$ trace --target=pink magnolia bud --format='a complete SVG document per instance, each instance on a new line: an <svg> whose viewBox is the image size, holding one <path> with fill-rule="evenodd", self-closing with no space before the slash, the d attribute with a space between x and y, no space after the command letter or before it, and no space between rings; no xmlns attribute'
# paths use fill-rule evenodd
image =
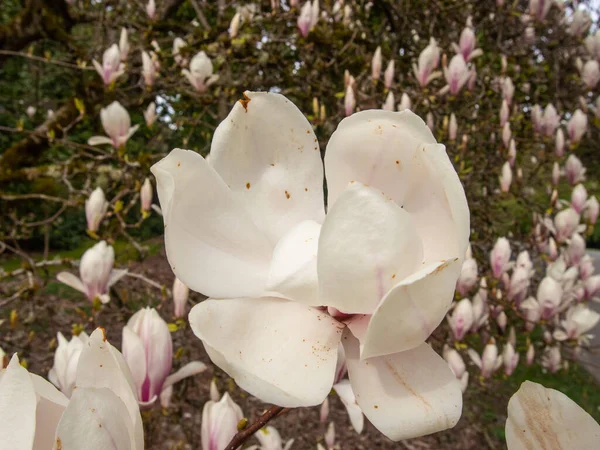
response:
<svg viewBox="0 0 600 450"><path fill-rule="evenodd" d="M490 255L490 263L492 270L493 274L496 279L500 279L502 275L508 268L511 254L511 250L509 242L506 238L502 237L496 241L494 246Z"/></svg>
<svg viewBox="0 0 600 450"><path fill-rule="evenodd" d="M440 51L434 38L431 38L428 46L420 53L417 65L413 65L413 71L415 76L421 87L425 87L431 81L436 78L440 74L433 71L438 67L440 56Z"/></svg>
<svg viewBox="0 0 600 450"><path fill-rule="evenodd" d="M571 196L571 207L578 213L582 213L584 207L587 200L587 192L585 188L582 184L578 184L573 190Z"/></svg>
<svg viewBox="0 0 600 450"><path fill-rule="evenodd" d="M460 379L466 371L466 366L463 359L458 352L454 349L445 344L443 350L443 357L446 361L457 379Z"/></svg>
<svg viewBox="0 0 600 450"><path fill-rule="evenodd" d="M119 44L120 56L121 61L124 62L127 60L128 55L130 48L130 47L128 39L128 33L126 28L122 28L121 31Z"/></svg>
<svg viewBox="0 0 600 450"><path fill-rule="evenodd" d="M600 205L596 197L592 196L586 201L584 209L583 216L589 223L593 225L596 224L600 210Z"/></svg>
<svg viewBox="0 0 600 450"><path fill-rule="evenodd" d="M507 324L507 317L504 311L501 311L496 318L496 321L499 327L502 331L503 332L505 331Z"/></svg>
<svg viewBox="0 0 600 450"><path fill-rule="evenodd" d="M142 212L150 212L151 208L153 196L153 190L152 185L149 179L150 178L146 178L141 188L140 194L141 204L141 208Z"/></svg>
<svg viewBox="0 0 600 450"><path fill-rule="evenodd" d="M553 166L552 175L552 183L555 187L558 183L560 178L560 168L558 162L554 162Z"/></svg>
<svg viewBox="0 0 600 450"><path fill-rule="evenodd" d="M541 318L548 319L552 317L556 312L561 301L563 290L561 284L552 278L547 276L539 284L537 292L537 300L540 305L541 311Z"/></svg>
<svg viewBox="0 0 600 450"><path fill-rule="evenodd" d="M538 133L542 131L543 127L543 114L540 105L537 104L532 107L531 114L531 118L534 129Z"/></svg>
<svg viewBox="0 0 600 450"><path fill-rule="evenodd" d="M157 76L157 72L155 63L152 59L150 55L146 51L142 51L142 73L146 87L151 87L154 83Z"/></svg>
<svg viewBox="0 0 600 450"><path fill-rule="evenodd" d="M551 0L529 0L529 14L537 20L539 21L543 21L547 14L553 3Z"/></svg>
<svg viewBox="0 0 600 450"><path fill-rule="evenodd" d="M101 120L105 133L109 136L93 136L88 139L88 144L93 145L110 144L116 149L121 148L138 129L140 125L131 126L131 120L127 111L119 102L115 101L100 111Z"/></svg>
<svg viewBox="0 0 600 450"><path fill-rule="evenodd" d="M508 102L504 99L503 98L502 105L500 111L500 126L503 127L508 121L510 113L509 108Z"/></svg>
<svg viewBox="0 0 600 450"><path fill-rule="evenodd" d="M151 128L157 117L156 112L156 104L152 101L148 106L143 112L144 118L149 129L150 128Z"/></svg>
<svg viewBox="0 0 600 450"><path fill-rule="evenodd" d="M372 79L375 81L379 80L381 75L382 63L381 47L379 45L376 50L372 59L371 66L372 73L371 74Z"/></svg>
<svg viewBox="0 0 600 450"><path fill-rule="evenodd" d="M187 46L187 42L183 39L177 36L173 41L172 49L172 53L174 57L176 63L181 66L186 66L188 62L186 57L185 59L181 54L181 50Z"/></svg>
<svg viewBox="0 0 600 450"><path fill-rule="evenodd" d="M565 165L565 170L568 181L573 186L580 182L585 180L585 175L586 169L578 158L572 153L567 159Z"/></svg>
<svg viewBox="0 0 600 450"><path fill-rule="evenodd" d="M591 300L600 290L600 275L595 275L588 278L584 281L584 295L587 300Z"/></svg>
<svg viewBox="0 0 600 450"><path fill-rule="evenodd" d="M555 130L559 126L560 120L560 116L555 107L551 103L546 106L544 110L543 119L543 126L544 134L548 137L554 136Z"/></svg>
<svg viewBox="0 0 600 450"><path fill-rule="evenodd" d="M330 422L330 423L324 436L326 445L327 445L327 450L333 450L335 442L335 427L333 422Z"/></svg>
<svg viewBox="0 0 600 450"><path fill-rule="evenodd" d="M551 261L555 261L558 256L558 251L557 247L556 242L552 237L550 237L548 243L548 256Z"/></svg>
<svg viewBox="0 0 600 450"><path fill-rule="evenodd" d="M48 375L48 379L68 397L70 397L74 388L75 388L77 368L81 352L88 343L88 336L84 331L77 336L72 336L69 342L60 331L57 335L58 346L55 351L54 360L54 364ZM0 366L2 365L0 360Z"/></svg>
<svg viewBox="0 0 600 450"><path fill-rule="evenodd" d="M450 94L455 95L459 93L462 88L468 81L472 74L468 69L465 60L461 54L457 54L452 58L448 67L444 67L444 74Z"/></svg>
<svg viewBox="0 0 600 450"><path fill-rule="evenodd" d="M389 91L386 98L385 103L382 105L382 109L385 110L390 111L394 111L395 107L395 102L394 95L392 91Z"/></svg>
<svg viewBox="0 0 600 450"><path fill-rule="evenodd" d="M530 366L533 364L535 356L535 349L533 345L533 344L530 343L527 350L526 359L527 365Z"/></svg>
<svg viewBox="0 0 600 450"><path fill-rule="evenodd" d="M384 82L385 88L390 89L392 86L394 81L395 71L395 65L394 60L390 60L386 69L384 73Z"/></svg>
<svg viewBox="0 0 600 450"><path fill-rule="evenodd" d="M457 122L456 117L454 113L451 113L450 118L448 131L449 135L449 140L453 142L456 138L457 134Z"/></svg>
<svg viewBox="0 0 600 450"><path fill-rule="evenodd" d="M586 62L583 67L581 76L582 80L590 90L595 88L600 80L600 64L595 60L593 59Z"/></svg>
<svg viewBox="0 0 600 450"><path fill-rule="evenodd" d="M568 261L571 266L577 266L585 254L586 249L586 245L585 241L579 233L574 233L571 237L569 241L568 246L566 250L566 254Z"/></svg>
<svg viewBox="0 0 600 450"><path fill-rule="evenodd" d="M514 349L513 345L507 342L504 347L502 356L503 360L504 371L505 375L509 376L513 374L519 360L519 355Z"/></svg>
<svg viewBox="0 0 600 450"><path fill-rule="evenodd" d="M571 237L576 230L579 224L580 220L580 216L575 210L571 208L566 209L561 211L555 216L554 221L554 226L556 230L555 239L560 243L564 242Z"/></svg>
<svg viewBox="0 0 600 450"><path fill-rule="evenodd" d="M448 317L448 321L456 341L461 341L470 329L473 323L473 309L470 300L465 298L458 302L451 316Z"/></svg>
<svg viewBox="0 0 600 450"><path fill-rule="evenodd" d="M146 12L150 20L153 20L155 17L156 11L156 7L155 0L149 0L146 6Z"/></svg>
<svg viewBox="0 0 600 450"><path fill-rule="evenodd" d="M526 320L526 330L530 331L534 328L536 323L541 319L541 307L537 300L533 297L529 297L519 305L519 307L523 314Z"/></svg>
<svg viewBox="0 0 600 450"><path fill-rule="evenodd" d="M477 284L478 270L476 259L468 258L464 260L462 267L461 273L458 279L456 287L457 291L463 296L466 296L473 287Z"/></svg>
<svg viewBox="0 0 600 450"><path fill-rule="evenodd" d="M501 191L507 193L510 189L510 187L512 183L512 171L510 165L510 164L507 160L502 167L502 170L500 179L500 183Z"/></svg>
<svg viewBox="0 0 600 450"><path fill-rule="evenodd" d="M508 148L512 136L511 127L509 122L506 122L503 127L502 134L502 140L505 147L506 148Z"/></svg>
<svg viewBox="0 0 600 450"><path fill-rule="evenodd" d="M508 103L509 107L511 103L514 95L515 88L511 78L509 77L505 77L502 86L502 92L503 98Z"/></svg>
<svg viewBox="0 0 600 450"><path fill-rule="evenodd" d="M125 67L121 62L121 57L119 48L116 43L103 52L102 65L101 65L94 59L92 62L96 70L102 78L105 85L111 85L118 77L124 73Z"/></svg>
<svg viewBox="0 0 600 450"><path fill-rule="evenodd" d="M594 262L593 258L588 254L584 254L579 263L579 275L582 280L589 278L595 272Z"/></svg>
<svg viewBox="0 0 600 450"><path fill-rule="evenodd" d="M485 347L482 355L481 362L481 374L483 378L488 378L499 368L501 360L499 362L498 353L498 349L493 338L489 342Z"/></svg>
<svg viewBox="0 0 600 450"><path fill-rule="evenodd" d="M516 159L517 153L515 141L514 139L511 139L509 145L508 155L510 167L514 167Z"/></svg>
<svg viewBox="0 0 600 450"><path fill-rule="evenodd" d="M519 305L526 295L529 287L532 274L532 270L522 267L516 267L512 274L510 279L508 295L508 299L514 302Z"/></svg>
<svg viewBox="0 0 600 450"><path fill-rule="evenodd" d="M344 103L345 110L345 114L346 116L350 116L354 111L356 107L356 102L355 98L354 91L351 85L349 85L346 89Z"/></svg>
<svg viewBox="0 0 600 450"><path fill-rule="evenodd" d="M108 209L109 204L106 200L103 190L98 186L92 193L85 203L85 210L88 230L92 232L97 232L101 222Z"/></svg>
<svg viewBox="0 0 600 450"><path fill-rule="evenodd" d="M176 277L173 286L174 315L174 316L178 318L182 318L185 316L187 303L189 296L189 288L182 282Z"/></svg>
<svg viewBox="0 0 600 450"><path fill-rule="evenodd" d="M435 126L434 121L434 117L432 113L430 112L428 112L426 118L427 125L432 132L434 131Z"/></svg>
<svg viewBox="0 0 600 450"><path fill-rule="evenodd" d="M399 105L398 106L398 111L410 110L412 105L412 103L407 93L403 93L401 97L401 101Z"/></svg>
<svg viewBox="0 0 600 450"><path fill-rule="evenodd" d="M568 122L567 127L569 137L571 144L577 144L581 139L587 130L588 121L587 116L584 112L579 109L577 109L571 118Z"/></svg>
<svg viewBox="0 0 600 450"><path fill-rule="evenodd" d="M183 69L181 73L185 76L194 89L198 92L202 93L206 92L207 88L219 79L219 75L213 74L214 68L211 60L204 51L200 51L192 58L189 64L189 69Z"/></svg>
<svg viewBox="0 0 600 450"><path fill-rule="evenodd" d="M562 359L561 356L560 347L555 346L553 347L547 347L544 351L542 358L542 367L548 369L550 373L556 373L561 367L561 363Z"/></svg>
<svg viewBox="0 0 600 450"><path fill-rule="evenodd" d="M240 13L236 11L236 13L233 17L230 23L229 30L229 35L231 39L233 39L237 37L239 30L242 18Z"/></svg>
<svg viewBox="0 0 600 450"><path fill-rule="evenodd" d="M202 444L202 449L206 450L219 449L224 449L237 432L238 423L243 419L243 413L241 409L230 397L228 393L225 393L219 402L209 401L205 403L202 413L201 438Z"/></svg>
<svg viewBox="0 0 600 450"><path fill-rule="evenodd" d="M564 154L564 150L565 142L564 133L562 129L563 128L558 128L556 133L555 146L555 152L557 156L562 157Z"/></svg>

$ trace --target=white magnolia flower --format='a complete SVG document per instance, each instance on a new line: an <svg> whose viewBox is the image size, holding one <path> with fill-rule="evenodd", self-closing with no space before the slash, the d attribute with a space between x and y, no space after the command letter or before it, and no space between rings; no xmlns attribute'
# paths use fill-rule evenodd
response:
<svg viewBox="0 0 600 450"><path fill-rule="evenodd" d="M426 124L412 112L364 111L344 119L328 143L325 160L328 194L328 213L325 219L322 164L317 139L308 120L282 95L248 92L214 133L209 164L195 152L177 149L153 167L165 221L165 235L168 259L177 277L191 289L212 297L195 306L188 317L195 334L201 339L211 359L237 381L238 385L263 401L288 407L321 405L333 386L339 342L345 349L351 386L360 407L371 422L388 437L396 440L428 434L453 426L461 415L461 387L446 363L424 341L443 319L449 308L468 244L469 216L464 190L443 146L437 143Z"/></svg>
<svg viewBox="0 0 600 450"><path fill-rule="evenodd" d="M85 203L85 210L88 230L92 232L97 232L101 222L109 207L109 203L106 199L103 190L98 186L90 195L90 196Z"/></svg>
<svg viewBox="0 0 600 450"><path fill-rule="evenodd" d="M48 375L48 379L68 397L70 397L75 385L77 369L79 358L84 347L88 343L89 337L84 331L77 336L73 336L69 342L60 331L57 335L58 346L55 352L54 359L54 364Z"/></svg>
<svg viewBox="0 0 600 450"><path fill-rule="evenodd" d="M100 112L101 120L104 130L108 137L104 136L93 136L88 139L88 144L93 145L110 144L116 149L124 146L127 141L137 130L140 125L131 126L131 120L128 112L118 101L114 101Z"/></svg>
<svg viewBox="0 0 600 450"><path fill-rule="evenodd" d="M526 380L511 398L508 404L508 416L505 428L506 442L509 450L518 450L551 448L562 449L591 449L596 448L600 439L600 427L590 415L565 395L560 392Z"/></svg>
<svg viewBox="0 0 600 450"><path fill-rule="evenodd" d="M121 61L121 53L117 44L114 44L103 53L102 65L94 59L92 63L97 72L102 78L105 85L110 85L120 76L125 72L125 66Z"/></svg>
<svg viewBox="0 0 600 450"><path fill-rule="evenodd" d="M194 56L190 62L189 69L183 69L182 73L188 80L193 87L199 92L205 92L209 86L218 80L219 75L213 73L213 66L212 62L205 52L201 51Z"/></svg>

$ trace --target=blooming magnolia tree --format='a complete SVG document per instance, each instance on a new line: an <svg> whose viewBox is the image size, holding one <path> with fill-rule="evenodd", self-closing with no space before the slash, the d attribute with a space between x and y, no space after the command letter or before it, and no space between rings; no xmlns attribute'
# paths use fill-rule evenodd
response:
<svg viewBox="0 0 600 450"><path fill-rule="evenodd" d="M600 319L590 304L600 298L600 281L586 243L600 241L594 230L599 215L597 142L600 116L600 37L594 5L572 1L486 2L240 1L164 0L159 2L7 0L0 17L0 119L0 263L0 366L8 366L0 375L0 440L17 448L154 448L189 444L207 450L236 449L251 438L260 449L347 447L348 430L361 435L366 447L417 437L452 429L477 393L494 390L523 366L540 366L549 374L561 373L590 349L591 332ZM526 381L509 403L505 434L510 450L556 442L563 448L592 448L599 431L594 420L563 394ZM278 425L287 411L318 408L323 430L291 429L303 416ZM348 414L349 426L334 425L336 403ZM531 419L540 408L548 412L541 422ZM122 356L106 339L121 343ZM25 368L47 375L50 384ZM365 428L365 417L378 432Z"/></svg>

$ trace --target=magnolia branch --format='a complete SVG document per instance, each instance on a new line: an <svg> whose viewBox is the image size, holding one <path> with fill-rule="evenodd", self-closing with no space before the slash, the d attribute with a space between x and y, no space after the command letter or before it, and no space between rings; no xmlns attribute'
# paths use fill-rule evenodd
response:
<svg viewBox="0 0 600 450"><path fill-rule="evenodd" d="M235 450L239 448L258 431L273 419L290 410L287 408L276 406L272 406L252 424L243 430L238 432L224 450Z"/></svg>

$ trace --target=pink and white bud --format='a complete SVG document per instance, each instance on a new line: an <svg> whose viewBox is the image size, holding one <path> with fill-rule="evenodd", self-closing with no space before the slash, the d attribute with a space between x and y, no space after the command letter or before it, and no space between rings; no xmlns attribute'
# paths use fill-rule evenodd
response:
<svg viewBox="0 0 600 450"><path fill-rule="evenodd" d="M456 341L461 341L473 325L473 309L470 300L465 298L459 301L453 311L452 315L448 316L448 321L455 339Z"/></svg>
<svg viewBox="0 0 600 450"><path fill-rule="evenodd" d="M523 314L526 320L526 330L531 331L539 321L542 313L540 304L535 298L529 297L519 305L519 307Z"/></svg>
<svg viewBox="0 0 600 450"><path fill-rule="evenodd" d="M571 199L571 206L576 212L581 214L585 206L587 199L587 191L583 185L584 184L579 184L572 190Z"/></svg>
<svg viewBox="0 0 600 450"><path fill-rule="evenodd" d="M597 60L592 59L587 61L584 65L582 69L581 78L584 83L590 90L595 88L600 80L600 65Z"/></svg>
<svg viewBox="0 0 600 450"><path fill-rule="evenodd" d="M595 225L597 221L600 210L600 205L596 197L592 196L586 201L584 209L583 214L584 219L590 223L590 224Z"/></svg>
<svg viewBox="0 0 600 450"><path fill-rule="evenodd" d="M316 26L319 20L320 14L320 7L319 0L314 0L312 1L311 10L311 23L310 30L312 31Z"/></svg>
<svg viewBox="0 0 600 450"><path fill-rule="evenodd" d="M558 250L556 242L552 237L550 237L548 243L548 247L547 254L550 260L553 261L558 257Z"/></svg>
<svg viewBox="0 0 600 450"><path fill-rule="evenodd" d="M243 413L241 409L230 397L228 393L225 393L219 402L211 401L206 402L203 408L202 417L201 434L202 450L211 450L224 449L237 432L238 423L243 419Z"/></svg>
<svg viewBox="0 0 600 450"><path fill-rule="evenodd" d="M516 160L517 153L515 140L511 138L510 140L508 154L508 160L511 167L514 167Z"/></svg>
<svg viewBox="0 0 600 450"><path fill-rule="evenodd" d="M92 62L97 72L102 78L105 85L110 85L120 76L124 73L125 67L121 62L121 57L119 48L116 43L103 52L102 65L101 65L94 59Z"/></svg>
<svg viewBox="0 0 600 450"><path fill-rule="evenodd" d="M386 97L385 103L382 105L382 109L388 111L394 111L395 109L395 100L394 95L392 91L389 91Z"/></svg>
<svg viewBox="0 0 600 450"><path fill-rule="evenodd" d="M586 279L593 275L594 271L595 271L594 260L589 254L586 254L581 257L579 264L579 275L582 280Z"/></svg>
<svg viewBox="0 0 600 450"><path fill-rule="evenodd" d="M574 36L581 36L585 34L589 28L592 22L589 12L585 10L577 8L572 15L571 18L568 29L569 33Z"/></svg>
<svg viewBox="0 0 600 450"><path fill-rule="evenodd" d="M508 319L505 312L501 311L496 318L496 321L498 325L502 332L504 332L506 328Z"/></svg>
<svg viewBox="0 0 600 450"><path fill-rule="evenodd" d="M531 112L531 118L533 126L535 131L539 133L543 130L544 121L543 120L543 113L541 107L537 104L532 107Z"/></svg>
<svg viewBox="0 0 600 450"><path fill-rule="evenodd" d="M297 25L300 33L302 37L306 38L310 31L312 23L312 9L311 2L307 1L302 7L299 16L297 20Z"/></svg>
<svg viewBox="0 0 600 450"><path fill-rule="evenodd" d="M586 169L583 165L580 159L573 154L571 154L567 159L565 165L565 172L569 183L573 186L585 180L585 175Z"/></svg>
<svg viewBox="0 0 600 450"><path fill-rule="evenodd" d="M230 23L229 30L229 35L231 39L234 39L238 34L241 22L241 16L240 12L236 12L236 13L233 17Z"/></svg>
<svg viewBox="0 0 600 450"><path fill-rule="evenodd" d="M528 366L531 366L533 364L535 356L535 349L533 345L534 344L529 343L529 344L526 355L526 362Z"/></svg>
<svg viewBox="0 0 600 450"><path fill-rule="evenodd" d="M579 109L577 109L571 118L568 122L567 127L569 138L571 144L577 144L581 139L587 130L588 122L587 116L584 112Z"/></svg>
<svg viewBox="0 0 600 450"><path fill-rule="evenodd" d="M510 279L509 288L507 296L509 300L515 302L518 306L527 295L527 291L529 287L532 274L532 270L523 267L517 266L513 271L512 275Z"/></svg>
<svg viewBox="0 0 600 450"><path fill-rule="evenodd" d="M335 427L333 422L330 422L328 427L324 436L324 438L327 448L327 450L332 450L334 449L335 441Z"/></svg>
<svg viewBox="0 0 600 450"><path fill-rule="evenodd" d="M546 276L539 284L537 292L537 302L539 303L541 312L541 318L547 320L554 316L560 304L563 292L563 289L560 283L555 280L551 277Z"/></svg>
<svg viewBox="0 0 600 450"><path fill-rule="evenodd" d="M472 349L468 349L469 356L475 365L479 367L481 371L481 376L485 379L490 378L493 374L502 364L502 358L498 354L498 349L494 339L492 338L485 347L481 357Z"/></svg>
<svg viewBox="0 0 600 450"><path fill-rule="evenodd" d="M585 45L587 50L592 58L596 59L600 59L600 30L596 30L595 35L589 35L585 40Z"/></svg>
<svg viewBox="0 0 600 450"><path fill-rule="evenodd" d="M144 81L146 87L153 87L157 74L156 66L150 55L146 51L142 51L142 73Z"/></svg>
<svg viewBox="0 0 600 450"><path fill-rule="evenodd" d="M376 81L380 79L382 67L382 59L381 48L382 47L378 46L375 52L371 62L371 76L372 80Z"/></svg>
<svg viewBox="0 0 600 450"><path fill-rule="evenodd" d="M119 43L120 59L123 63L127 60L129 51L130 49L130 45L128 39L128 33L126 28L122 28L121 31Z"/></svg>
<svg viewBox="0 0 600 450"><path fill-rule="evenodd" d="M502 167L502 170L500 178L500 186L502 192L509 192L512 181L513 176L511 167L509 162L507 160Z"/></svg>
<svg viewBox="0 0 600 450"><path fill-rule="evenodd" d="M565 320L561 321L562 330L556 330L552 336L558 341L562 341L570 339L574 339L578 340L582 338L585 340L585 334L596 326L600 320L600 314L594 311L584 304L578 304L568 309Z"/></svg>
<svg viewBox="0 0 600 450"><path fill-rule="evenodd" d="M504 99L502 101L502 105L500 111L500 126L503 128L508 121L510 113L508 102Z"/></svg>
<svg viewBox="0 0 600 450"><path fill-rule="evenodd" d="M156 104L152 101L144 111L143 113L145 121L149 129L150 128L151 128L157 117L156 110Z"/></svg>
<svg viewBox="0 0 600 450"><path fill-rule="evenodd" d="M85 345L87 345L89 337L85 332L81 332L78 336L73 336L69 342L62 333L58 332L57 337L58 345L55 351L54 358L54 363L48 375L48 379L64 394L68 397L70 397L75 386L76 380L77 367L81 353Z"/></svg>
<svg viewBox="0 0 600 450"><path fill-rule="evenodd" d="M451 95L457 95L472 75L468 69L465 60L461 54L456 54L451 60L449 66L443 68L444 76L446 80L448 90Z"/></svg>
<svg viewBox="0 0 600 450"><path fill-rule="evenodd" d="M478 268L476 260L471 258L466 258L463 262L461 273L457 281L456 289L462 296L466 296L477 283L478 275Z"/></svg>
<svg viewBox="0 0 600 450"><path fill-rule="evenodd" d="M493 275L496 279L500 279L503 273L507 271L509 267L509 263L511 255L511 250L509 242L506 238L502 237L496 241L494 246L490 255L490 264L492 269Z"/></svg>
<svg viewBox="0 0 600 450"><path fill-rule="evenodd" d="M567 208L557 213L554 219L554 225L556 232L555 237L558 243L562 243L569 239L578 228L580 221L580 216L573 208Z"/></svg>
<svg viewBox="0 0 600 450"><path fill-rule="evenodd" d="M450 141L452 141L456 140L457 132L457 122L456 117L454 113L451 113L450 118L448 132L448 136Z"/></svg>
<svg viewBox="0 0 600 450"><path fill-rule="evenodd" d="M27 116L31 119L35 116L36 110L37 109L33 106L28 106L26 110L26 112Z"/></svg>
<svg viewBox="0 0 600 450"><path fill-rule="evenodd" d="M563 128L558 128L556 133L555 144L555 150L556 156L561 157L564 155L565 140L564 133L562 129Z"/></svg>
<svg viewBox="0 0 600 450"><path fill-rule="evenodd" d="M412 106L412 103L410 98L407 93L403 93L401 97L401 101L399 105L398 106L398 111L410 110Z"/></svg>
<svg viewBox="0 0 600 450"><path fill-rule="evenodd" d="M384 73L384 84L385 88L390 89L392 86L394 81L395 73L395 64L394 59L390 60L386 69Z"/></svg>
<svg viewBox="0 0 600 450"><path fill-rule="evenodd" d="M91 194L85 203L85 210L88 230L94 233L98 231L100 224L107 211L109 204L106 200L103 190L98 186Z"/></svg>
<svg viewBox="0 0 600 450"><path fill-rule="evenodd" d="M512 344L507 342L504 347L502 356L503 362L504 371L505 375L510 376L513 374L519 361L519 353L516 352Z"/></svg>
<svg viewBox="0 0 600 450"><path fill-rule="evenodd" d="M173 286L174 317L181 318L185 317L187 307L187 303L189 296L189 288L182 282L177 278L175 278Z"/></svg>
<svg viewBox="0 0 600 450"><path fill-rule="evenodd" d="M553 347L545 347L544 353L542 357L541 362L542 367L546 368L550 373L555 373L560 370L561 366L562 359L560 349L557 345Z"/></svg>
<svg viewBox="0 0 600 450"><path fill-rule="evenodd" d="M507 102L509 106L511 105L514 94L515 88L511 78L509 77L505 77L502 86L502 91L503 99Z"/></svg>
<svg viewBox="0 0 600 450"><path fill-rule="evenodd" d="M354 113L356 106L356 101L354 93L354 91L351 85L348 85L346 89L345 95L344 102L345 115L348 116L352 115Z"/></svg>
<svg viewBox="0 0 600 450"><path fill-rule="evenodd" d="M529 12L530 16L534 17L538 21L543 21L552 5L554 1L550 0L529 0Z"/></svg>
<svg viewBox="0 0 600 450"><path fill-rule="evenodd" d="M578 233L574 233L568 241L568 245L566 251L566 258L570 266L577 266L585 254L586 250L586 243L582 236Z"/></svg>
<svg viewBox="0 0 600 450"><path fill-rule="evenodd" d="M187 59L181 56L181 49L187 46L187 42L180 37L176 37L173 42L172 52L175 61L178 65L183 66L187 65Z"/></svg>
<svg viewBox="0 0 600 450"><path fill-rule="evenodd" d="M428 112L426 118L426 122L429 129L433 132L435 128L434 116L433 115L431 112Z"/></svg>
<svg viewBox="0 0 600 450"><path fill-rule="evenodd" d="M440 57L440 51L434 38L432 37L427 47L420 53L417 65L413 65L413 71L415 76L421 87L425 87L431 81L440 76L439 72L434 72L438 66Z"/></svg>
<svg viewBox="0 0 600 450"><path fill-rule="evenodd" d="M147 4L146 5L146 12L150 20L154 20L154 19L156 15L156 5L155 0L149 0Z"/></svg>
<svg viewBox="0 0 600 450"><path fill-rule="evenodd" d="M554 136L555 130L559 126L560 120L560 116L557 111L553 104L549 103L544 110L543 119L543 126L544 134L548 137Z"/></svg>
<svg viewBox="0 0 600 450"><path fill-rule="evenodd" d="M511 127L509 122L506 122L503 127L502 134L502 140L505 148L508 148L512 136Z"/></svg>
<svg viewBox="0 0 600 450"><path fill-rule="evenodd" d="M584 282L584 295L585 299L589 300L593 299L596 294L600 291L600 275L594 275L587 278Z"/></svg>
<svg viewBox="0 0 600 450"><path fill-rule="evenodd" d="M150 212L152 204L153 194L153 188L149 178L146 178L142 186L140 191L141 209L142 212Z"/></svg>
<svg viewBox="0 0 600 450"><path fill-rule="evenodd" d="M459 41L459 45L457 46L453 43L454 50L461 54L465 61L469 61L482 54L482 51L479 49L475 50L476 44L476 37L474 32L471 27L467 26L462 30Z"/></svg>
<svg viewBox="0 0 600 450"><path fill-rule="evenodd" d="M554 186L558 185L558 184L560 177L560 167L558 163L559 162L554 162L553 166L552 175L552 183Z"/></svg>
<svg viewBox="0 0 600 450"><path fill-rule="evenodd" d="M460 379L466 371L466 366L463 359L458 352L454 349L445 344L443 350L443 357L446 361L457 379Z"/></svg>
<svg viewBox="0 0 600 450"><path fill-rule="evenodd" d="M213 73L213 65L211 60L203 50L194 56L190 62L189 69L183 69L182 74L187 78L190 83L199 93L205 93L208 87L218 80L219 76Z"/></svg>
<svg viewBox="0 0 600 450"><path fill-rule="evenodd" d="M105 108L102 108L100 112L101 120L104 130L108 137L102 136L93 136L88 139L88 145L94 145L109 144L118 149L125 145L127 141L137 130L140 125L131 126L131 120L127 111L118 101L114 101Z"/></svg>

